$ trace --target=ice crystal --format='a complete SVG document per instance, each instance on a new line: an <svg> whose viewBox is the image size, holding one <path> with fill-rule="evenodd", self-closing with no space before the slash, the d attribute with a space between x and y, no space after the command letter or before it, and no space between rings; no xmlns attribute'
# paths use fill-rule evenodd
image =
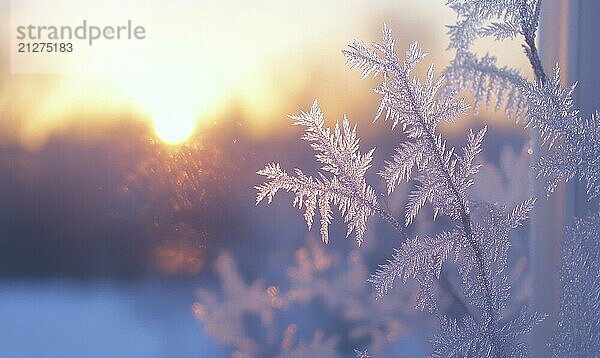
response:
<svg viewBox="0 0 600 358"><path fill-rule="evenodd" d="M462 278L464 293L471 303L481 311L482 315L478 322L471 316L465 316L461 322L443 316L441 332L433 340L434 352L432 357L455 357L474 356L517 357L525 355L526 347L523 341L523 336L531 331L545 316L524 308L514 317L501 317L500 313L505 310L509 298L510 288L508 281L507 267L508 251L510 247L509 232L523 223L533 205L533 200L528 200L508 212L503 208L484 204L474 209L474 233L481 251L473 252L458 247L455 258ZM491 279L482 285L481 272ZM483 270L477 270L480 261L484 262Z"/></svg>
<svg viewBox="0 0 600 358"><path fill-rule="evenodd" d="M588 196L592 198L600 195L600 177L598 168L600 168L600 117L597 112L586 118L579 116L578 110L574 109L572 95L575 85L564 88L560 85L559 69L556 65L553 75L546 81L537 85L529 84L525 93L528 98L529 104L528 124L538 129L542 140L552 147L547 154L542 156L538 164L538 173L548 179L547 190L553 192L559 182L576 178L585 182Z"/></svg>
<svg viewBox="0 0 600 358"><path fill-rule="evenodd" d="M563 248L561 271L562 290L557 330L551 344L554 357L591 357L597 355L600 350L600 281L597 276L600 271L600 214L595 214L579 220L571 227L567 229L567 233Z"/></svg>
<svg viewBox="0 0 600 358"><path fill-rule="evenodd" d="M506 307L510 289L506 272L509 244L508 233L523 223L533 206L533 200L528 200L508 212L503 208L484 204L476 205L473 211L473 229L476 245L471 244L464 233L457 229L451 232L444 233L435 238L418 238L405 242L386 265L381 266L379 270L371 279L379 294L385 294L392 286L394 279L398 277L404 280L411 277L416 277L422 289L418 299L422 307L435 312L435 302L431 293L433 279L440 275L442 263L452 254L458 266L463 285L464 294L472 305L480 309L481 317L479 323L473 316L466 316L460 324L455 320L442 316L442 330L434 340L434 357L491 356L512 356L522 349L523 345L515 342L531 330L533 326L545 318L540 314L524 311L511 320L501 319L500 314Z"/></svg>
<svg viewBox="0 0 600 358"><path fill-rule="evenodd" d="M389 30L384 28L381 44L374 44L372 50L357 41L344 53L350 66L362 70L362 76L382 74L383 84L374 90L383 97L376 118L385 112L385 120L391 119L393 128L400 124L409 141L402 143L381 174L387 182L390 193L400 181L411 179L412 170L416 166L416 189L410 193L406 210L406 225L410 224L427 200L432 204L434 215L443 214L454 220L455 228L432 237L418 237L404 242L387 264L382 266L370 279L380 297L386 294L397 278L415 278L421 287L416 306L436 313L437 306L433 289L435 280L439 278L444 262L452 254L458 267L463 286L463 293L471 305L477 308L480 314L479 320L469 314L461 324L454 322L448 326L449 319L442 316L442 333L436 340L434 356L496 356L500 357L517 355L525 348L519 341L521 335L530 331L544 317L536 313L531 314L530 319L523 318L525 314L508 321L499 315L505 308L510 289L506 269L509 246L508 234L525 220L535 200L528 200L506 213L505 208L469 202L466 191L473 183L473 177L481 167L473 161L480 151L486 129L476 132L470 131L462 156L455 154L453 148L448 149L442 137L436 133L437 124L442 120L453 120L467 109L465 102L448 96L437 96L444 78L434 79L432 67L428 71L425 82L411 77L411 72L424 55L416 44L412 44L406 54L406 60L401 64L394 50L394 41ZM469 345L460 348L460 339L464 339Z"/></svg>
<svg viewBox="0 0 600 358"><path fill-rule="evenodd" d="M443 82L443 78L434 79L433 67L429 68L425 82L411 78L411 73L414 68L426 55L415 42L406 53L406 58L402 64L395 53L394 40L389 29L384 27L381 44L374 44L374 49L370 49L360 42L355 42L344 53L349 66L362 70L362 77L382 73L383 83L374 91L383 97L376 115L377 120L385 111L385 120L391 120L394 129L399 123L410 141L401 144L396 150L395 154L380 174L386 181L390 194L399 182L409 179L414 166L418 169L416 189L410 193L405 218L407 224L411 223L425 203L429 202L433 205L434 215L445 214L456 220L460 220L461 209L466 210L466 189L473 184L472 177L480 167L473 163L474 156L478 153L485 133L484 129L475 134L471 132L462 158L454 154L454 148L447 148L446 141L435 131L440 120L451 121L465 112L468 106L464 100L456 100L450 97L438 99L437 93Z"/></svg>
<svg viewBox="0 0 600 358"><path fill-rule="evenodd" d="M343 52L348 66L361 70L361 78L381 75L382 83L374 91L382 97L375 117L391 122L392 129L400 127L408 140L401 143L380 174L385 180L390 194L400 182L414 180L414 189L410 192L405 212L405 224L410 225L426 203L431 204L434 217L445 215L454 221L454 227L433 236L420 236L403 242L386 265L382 265L370 279L380 298L392 288L397 277L404 281L414 277L420 288L416 304L418 308L439 313L434 282L440 278L444 262L452 255L458 267L464 296L477 311L476 316L470 312L460 325L441 314L443 329L436 341L436 351L445 356L450 352L458 356L475 356L483 352L500 357L516 355L525 349L518 339L542 319L541 315L524 313L511 320L501 316L508 300L510 288L506 271L509 246L508 234L525 220L535 200L527 200L510 211L502 207L469 201L467 192L481 166L474 161L480 152L486 129L469 132L462 154L456 153L436 130L440 121L452 121L469 109L465 100L439 94L445 78L436 78L431 65L424 81L412 76L413 70L426 55L416 42L410 45L403 61L397 56L391 31L385 25L380 42L370 47L356 41ZM355 229L358 242L362 242L368 217L377 212L385 218L372 188L366 183L365 174L371 163L373 151L361 155L355 130L345 118L342 131L337 124L334 133L323 127L323 115L315 102L311 110L292 117L294 124L306 126L304 139L310 142L324 171L332 176L315 179L296 169L296 176L289 176L275 163L258 172L270 181L257 187L257 203L266 198L270 201L279 189L295 193L294 205L305 206L305 219L310 229L317 205L321 214L321 236L327 241L327 228L331 219L330 201L338 205L348 226L348 234ZM455 344L461 337L469 341L470 346L452 351L448 344Z"/></svg>
<svg viewBox="0 0 600 358"><path fill-rule="evenodd" d="M305 126L305 133L303 139L311 143L311 147L316 151L316 159L323 165L321 169L330 174L330 178L320 173L318 178L309 177L299 169L295 170L295 176L291 176L281 169L278 164L270 164L257 173L265 176L269 181L257 187L257 204L267 197L269 204L277 192L281 189L295 193L293 205L305 209L304 217L310 230L318 206L320 216L320 234L325 243L329 241L328 228L332 218L332 204L338 207L348 227L347 237L354 231L357 243L361 244L366 230L369 217L380 210L374 189L365 182L365 173L370 168L374 149L362 154L359 150L359 142L356 132L356 126L351 126L347 118L343 118L342 127L337 122L332 134L331 128L324 128L324 117L315 99L309 112L302 112L298 115L290 117L295 125Z"/></svg>
<svg viewBox="0 0 600 358"><path fill-rule="evenodd" d="M449 0L449 4L457 12L459 20L456 25L450 26L451 48L456 49L456 56L446 72L450 80L446 92L452 93L466 88L473 92L477 106L485 102L489 107L496 96L496 110L503 106L510 116L522 118L526 126L536 129L544 149L536 166L537 173L547 181L546 187L549 194L554 191L558 184L575 178L585 182L588 199L600 196L600 115L596 112L589 117L580 115L579 110L574 107L572 98L576 85L561 86L558 63L550 75L544 70L535 42L540 16L540 0L514 0L496 1L474 0ZM600 294L597 277L598 263L599 220L597 215L578 221L573 228L568 229L563 251L561 278L563 285L558 329L552 346L556 357L595 355L600 348L598 308L598 298ZM535 81L526 80L515 70L497 67L495 57L487 55L481 59L469 51L475 38L491 35L498 39L522 37L524 50L535 76ZM532 321L531 317L524 317L521 322ZM461 337L455 335L457 345ZM475 335L471 329L469 338ZM450 326L446 331L452 333Z"/></svg>
<svg viewBox="0 0 600 358"><path fill-rule="evenodd" d="M440 334L432 341L434 350L431 357L435 358L450 357L527 357L527 345L521 337L530 332L533 327L541 322L545 316L523 309L517 316L503 325L497 332L495 337L482 330L480 325L470 316L465 317L460 324L457 320L442 318ZM499 340L500 345L494 348L493 339Z"/></svg>
<svg viewBox="0 0 600 358"><path fill-rule="evenodd" d="M597 112L584 119L573 106L572 95L576 85L561 87L558 64L549 76L544 69L535 44L540 14L540 0L451 0L447 2L458 15L457 24L449 26L450 47L456 50L455 58L445 72L448 78L448 86L444 89L447 94L468 88L475 96L475 110L482 104L492 105L495 96L495 110L503 108L509 116L524 119L525 125L538 130L543 143L547 145L548 153L540 157L538 165L538 174L547 180L547 190L550 194L560 182L576 178L585 182L589 199L600 195L600 176L597 169L600 161L600 121ZM507 38L522 37L524 50L535 75L535 81L527 81L517 70L497 66L495 57L486 55L480 59L470 50L474 40L484 36L492 36L499 40Z"/></svg>
<svg viewBox="0 0 600 358"><path fill-rule="evenodd" d="M460 50L468 49L477 38L489 36L502 40L522 35L526 37L534 36L539 24L540 6L541 0L448 0L447 4L456 12L459 18L456 24L449 26L450 47Z"/></svg>
<svg viewBox="0 0 600 358"><path fill-rule="evenodd" d="M480 59L474 54L465 49L457 52L449 67L445 71L447 82L444 92L449 93L467 89L473 93L475 102L474 107L476 113L484 103L487 107L494 106L495 111L503 109L509 116L516 118L524 117L527 111L527 98L522 94L526 81L517 70L506 67L499 67L494 56L487 54Z"/></svg>
<svg viewBox="0 0 600 358"><path fill-rule="evenodd" d="M377 273L372 276L370 280L374 285L376 292L379 297L384 297L393 286L395 278L400 278L404 283L410 278L415 278L422 275L429 279L431 274L439 279L442 264L446 259L456 243L459 242L460 231L442 233L434 238L426 237L412 239L405 242L400 248L395 250L395 253L390 261L386 265L381 265ZM431 296L427 294L421 299L427 299Z"/></svg>

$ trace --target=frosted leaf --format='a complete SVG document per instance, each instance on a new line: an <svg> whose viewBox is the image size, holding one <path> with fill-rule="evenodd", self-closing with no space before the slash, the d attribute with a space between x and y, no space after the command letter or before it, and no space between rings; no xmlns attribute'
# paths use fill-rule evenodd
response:
<svg viewBox="0 0 600 358"><path fill-rule="evenodd" d="M503 109L509 116L516 118L523 118L527 112L527 99L523 93L523 88L527 83L517 70L504 67L497 67L496 58L488 54L479 59L472 53L465 50L457 53L455 57L444 73L447 79L447 83L444 93L458 92L467 90L473 93L475 102L474 107L476 113L482 105L489 106L494 106L495 110Z"/></svg>
<svg viewBox="0 0 600 358"><path fill-rule="evenodd" d="M400 182L411 179L413 168L417 167L417 174L413 177L417 182L415 188L409 195L405 216L406 225L410 224L428 201L433 205L434 215L445 214L456 220L461 220L457 207L467 207L465 193L467 188L471 185L470 176L477 172L478 166L472 164L471 152L466 152L464 158L454 154L454 148L448 148L444 139L435 132L439 121L452 121L467 110L468 106L463 99L456 100L450 97L440 97L438 93L443 83L444 77L435 78L432 65L429 70L424 81L411 77L412 70L424 57L424 53L416 43L411 44L404 61L398 59L390 37L390 30L384 26L383 44L374 44L372 49L366 47L357 41L343 52L348 65L365 73L382 75L382 84L375 89L376 93L381 95L381 102L375 118L384 117L384 121L392 121L392 129L399 125L410 140L400 144L391 160L386 162L386 166L380 173L387 183L388 192L392 192ZM471 134L467 147L478 152L485 133L484 129L476 135Z"/></svg>
<svg viewBox="0 0 600 358"><path fill-rule="evenodd" d="M443 233L433 238L429 237L416 238L406 241L400 248L396 249L394 254L387 264L381 265L377 271L369 280L374 286L378 297L384 297L393 286L394 280L399 277L405 283L409 278L413 278L433 272L438 279L443 263L453 249L455 244L459 244L460 233L457 231Z"/></svg>
<svg viewBox="0 0 600 358"><path fill-rule="evenodd" d="M505 323L499 331L499 333L503 340L509 344L509 348L515 352L508 356L518 356L518 353L524 353L518 343L515 346L515 343L524 336L532 331L534 327L545 320L546 315L531 311L528 307L523 307L520 311L514 318Z"/></svg>
<svg viewBox="0 0 600 358"><path fill-rule="evenodd" d="M456 24L449 26L450 47L460 50L468 49L476 38L487 36L493 36L497 39L513 38L519 35L532 36L539 26L540 0L448 0L447 4L458 14L458 20Z"/></svg>
<svg viewBox="0 0 600 358"><path fill-rule="evenodd" d="M504 22L492 22L491 24L484 27L478 32L481 37L492 36L497 40L512 39L516 37L520 34L520 27L516 24L509 21Z"/></svg>
<svg viewBox="0 0 600 358"><path fill-rule="evenodd" d="M529 214L533 209L536 200L531 198L526 200L526 201L522 203L517 205L512 211L512 212L507 215L507 223L511 228L515 228L522 225L524 221L528 218Z"/></svg>
<svg viewBox="0 0 600 358"><path fill-rule="evenodd" d="M506 273L508 253L510 246L508 235L511 230L525 219L533 204L533 200L528 200L509 211L502 207L485 204L472 205L473 229L475 233L476 246L469 246L464 237L462 245L456 245L456 260L462 280L464 292L470 303L482 313L478 321L471 316L467 316L460 321L442 317L442 329L434 340L434 352L432 357L496 356L501 357L518 357L526 355L526 346L523 340L524 336L543 320L545 316L524 308L514 318L504 319L500 313L505 311L510 291L510 287ZM482 281L481 272L485 272L486 279Z"/></svg>
<svg viewBox="0 0 600 358"><path fill-rule="evenodd" d="M316 158L322 165L322 171L330 175L319 174L318 178L307 176L300 169L295 170L295 176L291 176L281 169L279 164L270 164L257 173L267 178L267 182L254 188L257 190L257 204L266 198L269 204L280 189L294 193L293 205L305 209L304 217L309 229L311 229L317 207L320 214L320 231L322 239L326 244L329 240L328 229L332 219L331 205L337 206L347 226L347 236L354 232L357 243L362 244L369 217L380 210L374 190L365 181L365 173L370 168L374 149L362 154L359 150L359 140L356 133L356 126L351 126L348 119L344 118L341 128L338 122L333 130L324 127L324 116L315 100L310 110L291 117L293 124L305 127L305 132L302 139L309 142L316 153Z"/></svg>
<svg viewBox="0 0 600 358"><path fill-rule="evenodd" d="M379 173L386 181L389 194L393 192L397 185L404 181L410 181L412 171L415 165L423 160L423 151L424 145L420 143L407 142L402 144L395 150L396 154L393 155L391 161L386 161L386 165L384 170Z"/></svg>
<svg viewBox="0 0 600 358"><path fill-rule="evenodd" d="M526 126L534 127L538 129L544 142L552 145L556 139L562 135L569 135L573 128L573 122L578 115L578 110L574 109L572 96L576 86L575 84L562 88L560 81L560 69L557 63L554 69L552 76L545 81L535 84L529 83L524 87L525 95L528 100L528 112Z"/></svg>
<svg viewBox="0 0 600 358"><path fill-rule="evenodd" d="M596 112L588 118L581 117L573 105L572 97L575 85L568 86L563 88L560 83L559 68L557 64L552 77L545 82L537 85L529 84L526 94L530 103L529 107L528 124L538 129L543 140L549 146L548 153L542 156L537 166L538 174L547 179L547 191L552 193L560 181L567 181L575 178L585 182L587 193L590 199L600 195L600 173L598 169L600 165L600 115Z"/></svg>
<svg viewBox="0 0 600 358"><path fill-rule="evenodd" d="M391 32L385 25L380 42L369 47L356 40L344 53L348 67L360 70L362 78L380 76L382 81L374 90L382 99L374 117L391 123L392 129L399 128L408 140L399 144L395 154L380 173L385 180L390 194L400 182L414 180L414 188L409 194L405 215L405 224L409 226L427 203L431 204L434 218L442 214L452 220L453 228L434 236L423 236L404 241L386 265L382 265L370 279L380 297L389 292L397 278L404 280L414 278L420 289L417 296L417 308L437 313L436 280L440 277L444 263L450 255L454 256L462 286L462 296L473 309L460 321L442 318L442 331L435 349L437 356L519 356L525 353L525 346L517 339L542 319L541 315L524 313L512 319L503 317L510 292L507 270L510 231L523 223L534 204L534 200L528 200L511 210L499 206L469 201L467 192L480 168L474 159L480 153L486 130L470 131L462 153L457 153L436 130L440 121L453 121L468 109L466 102L441 93L445 77L436 77L431 65L424 79L414 78L411 73L425 55L416 42L410 45L404 60L398 58ZM324 128L323 115L315 102L311 110L292 117L294 124L305 126L304 139L311 143L322 171L317 178L308 176L298 169L292 177L274 163L258 172L267 178L267 182L257 187L257 204L265 198L270 202L280 189L294 193L294 205L305 208L305 219L310 229L317 208L321 216L321 232L323 240L327 241L327 228L332 218L331 205L338 206L348 227L348 233L355 231L358 243L362 241L368 217L376 213L388 219L377 201L374 191L363 178L371 163L373 151L360 154L356 132L346 119L332 131ZM523 112L527 98L523 93L531 89L516 72L497 68L491 56L483 62L466 56L473 68L486 70L489 76L475 84L480 87L496 84L491 91L480 93L479 98L488 100L493 95L511 91L503 102L517 113ZM515 18L505 7L513 3L505 1L498 5L488 1L450 1L470 21L478 16L503 17L512 24L520 23L522 27L533 26L533 22L523 21L533 8L518 7L520 12ZM508 33L510 25L485 25L478 20L460 30L479 36L486 31ZM328 289L322 288L325 301L338 302L338 298L327 294ZM481 6L490 8L477 10Z"/></svg>
<svg viewBox="0 0 600 358"><path fill-rule="evenodd" d="M473 318L468 316L459 321L442 316L440 333L433 340L433 353L429 356L433 358L488 357L527 357L527 345L523 338L528 333L538 324L544 320L545 316L523 308L516 317L504 323L494 332L490 332L476 322Z"/></svg>
<svg viewBox="0 0 600 358"><path fill-rule="evenodd" d="M435 358L470 357L483 357L490 356L491 352L489 343L485 342L485 335L482 334L479 327L472 317L466 316L461 325L455 320L446 317L442 317L441 322L441 329L439 334L435 336L432 342L433 351L430 357Z"/></svg>
<svg viewBox="0 0 600 358"><path fill-rule="evenodd" d="M456 56L445 72L448 82L444 92L450 94L466 89L474 94L476 111L483 103L490 107L495 97L497 110L503 107L508 115L518 119L523 117L526 127L537 128L543 143L547 145L548 153L542 156L536 166L539 175L546 179L548 194L552 193L560 182L576 178L585 182L587 193L590 199L600 195L600 175L597 169L600 163L600 121L597 112L586 118L582 118L574 107L572 97L575 85L561 87L558 64L549 76L545 72L536 47L536 33L539 23L541 0L451 0L447 3L458 15L457 23L449 27L450 47L456 49ZM497 67L495 57L487 55L479 59L470 51L473 40L483 36L493 36L497 39L512 38L522 36L525 53L530 62L536 78L535 82L530 82L520 76L516 70Z"/></svg>
<svg viewBox="0 0 600 358"><path fill-rule="evenodd" d="M374 45L372 50L365 47L350 46L350 50L343 52L349 65L370 74L381 74L383 81L375 90L381 97L381 104L376 115L392 122L392 128L399 126L408 138L407 142L401 143L391 161L387 161L385 169L380 173L387 182L389 193L400 181L415 179L415 188L409 193L405 217L408 226L428 201L433 207L434 217L442 213L455 221L455 229L433 237L419 237L404 242L387 263L381 266L369 281L373 283L379 298L389 292L397 277L404 281L413 277L421 287L417 297L417 308L437 312L435 282L439 277L444 262L450 254L454 255L462 283L464 296L477 311L477 316L467 315L460 324L451 320L445 320L434 356L506 356L518 356L526 350L516 339L509 340L502 329L508 332L526 319L505 322L500 314L505 310L510 291L506 268L510 243L508 237L510 231L523 223L533 206L535 200L528 200L508 212L504 207L470 202L467 197L467 191L480 167L474 160L480 152L486 128L476 132L470 131L462 155L457 154L436 131L439 120L451 120L467 108L450 97L438 95L443 79L435 79L431 66L424 81L410 76L415 61L400 62L397 58L389 40L387 44ZM441 101L454 102L462 111L454 111L446 118L438 112ZM408 53L420 53L413 44ZM506 72L510 75L521 81L516 73ZM536 313L530 321L538 322ZM385 28L385 39L390 31Z"/></svg>

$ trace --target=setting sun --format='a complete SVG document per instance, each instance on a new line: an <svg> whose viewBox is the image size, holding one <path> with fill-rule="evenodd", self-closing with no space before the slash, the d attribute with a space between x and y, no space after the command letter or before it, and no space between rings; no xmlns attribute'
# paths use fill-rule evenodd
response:
<svg viewBox="0 0 600 358"><path fill-rule="evenodd" d="M177 112L173 112L169 113L157 113L152 115L152 121L154 130L159 139L168 144L179 144L186 141L191 136L195 129L197 122L195 116L190 113L185 114Z"/></svg>

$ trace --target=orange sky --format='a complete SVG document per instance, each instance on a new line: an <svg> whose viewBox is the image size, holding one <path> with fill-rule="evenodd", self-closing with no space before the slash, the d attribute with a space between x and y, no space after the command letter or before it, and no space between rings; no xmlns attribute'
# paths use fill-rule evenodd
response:
<svg viewBox="0 0 600 358"><path fill-rule="evenodd" d="M250 130L262 135L270 135L271 122L307 106L313 97L318 97L329 118L338 118L346 112L352 117L358 103L370 103L364 98L370 94L368 82L359 83L357 74L345 68L340 50L354 39L375 40L385 20L399 38L398 47L418 39L432 55L427 61L437 63L440 72L451 55L446 49L445 25L454 21L453 13L439 0L320 1L312 0L293 3L273 0L243 1L155 1L127 1L132 12L139 5L138 21L144 23L150 37L155 35L150 52L153 66L150 74L11 74L9 47L10 41L10 0L0 0L2 50L0 54L0 128L5 139L17 140L27 147L35 148L43 144L51 133L66 129L74 121L103 121L131 116L149 121L164 139L178 140L194 129L214 122L234 107L241 109L251 121ZM82 15L74 11L64 17L76 22ZM508 54L520 55L518 47L514 46ZM110 1L103 3L105 7L113 6Z"/></svg>

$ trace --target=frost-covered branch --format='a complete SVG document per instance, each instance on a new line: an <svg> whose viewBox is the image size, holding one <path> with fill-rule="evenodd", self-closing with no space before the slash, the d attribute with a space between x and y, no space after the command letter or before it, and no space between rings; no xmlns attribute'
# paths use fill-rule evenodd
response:
<svg viewBox="0 0 600 358"><path fill-rule="evenodd" d="M588 200L600 196L600 117L597 111L588 117L581 116L578 109L574 108L572 96L576 85L561 86L558 63L551 74L545 71L536 44L536 35L540 19L541 0L498 1L495 6L480 0L457 0L449 2L459 16L458 23L450 28L451 47L457 49L456 58L446 72L457 78L451 82L450 91L468 88L474 92L477 102L481 103L486 87L488 96L496 94L490 89L497 86L486 86L472 78L491 78L487 69L481 67L475 55L465 56L477 34L494 32L492 28L485 29L483 23L494 19L500 22L494 26L496 39L509 38L518 33L522 36L525 53L535 76L533 81L524 80L511 84L526 104L526 111L522 111L526 127L536 128L546 154L541 155L536 167L537 174L547 180L546 188L549 195L561 183L575 178L585 182ZM597 246L600 224L597 214L576 221L574 227L568 229L563 248L561 279L563 286L559 316L559 323L554 340L550 343L555 357L574 356L591 356L600 349L598 302L600 292L597 274L600 250ZM517 71L512 70L496 75L503 80L502 87L509 88L508 75ZM507 111L510 116L512 107L507 105ZM502 97L498 96L497 104L502 102ZM487 97L487 105L492 101Z"/></svg>
<svg viewBox="0 0 600 358"><path fill-rule="evenodd" d="M415 190L410 193L406 213L406 223L410 224L428 200L433 205L434 217L440 213L445 214L459 222L462 235L470 246L478 262L482 283L485 288L486 301L489 301L489 314L492 313L489 279L484 270L483 255L474 238L466 196L466 190L472 183L469 176L477 172L478 167L472 167L472 160L459 161L454 154L454 148L446 149L446 144L442 137L434 133L440 119L450 121L469 108L464 101L443 102L445 107L461 108L444 117L438 113L443 106L436 99L437 92L441 86L443 78L435 80L433 74L433 66L429 69L425 83L421 83L418 79L411 80L410 76L413 69L426 54L413 42L406 54L406 60L401 64L395 52L393 36L386 26L382 35L382 44L375 44L373 51L357 41L344 54L349 66L362 70L362 77L383 73L383 84L374 90L383 96L376 118L385 113L385 120L393 120L392 128L400 124L411 142L403 144L381 174L388 182L388 189L390 193L399 181L408 180L412 167L416 166L419 172L416 178L418 183ZM372 279L380 294L385 293L393 283L394 273L406 278L403 272L407 265L399 261L384 267ZM471 146L477 153L486 130L470 136ZM403 245L404 251L414 254L414 249L420 245L412 240ZM413 261L409 268L421 267L417 263L424 263L425 259ZM439 256L435 252L425 252L431 257ZM437 247L437 245L426 245L421 247ZM417 272L412 271L411 276L416 276ZM466 174L460 179L457 174ZM443 262L444 254L438 258ZM398 250L395 259L400 258ZM452 235L445 239L454 239ZM382 55L378 55L376 51L380 51Z"/></svg>
<svg viewBox="0 0 600 358"><path fill-rule="evenodd" d="M396 279L414 278L420 286L417 307L437 313L435 283L440 277L444 262L452 255L457 265L465 296L478 315L474 315L469 308L463 324L455 324L446 318L441 322L449 322L447 332L458 332L455 337L439 336L436 352L446 352L445 342L454 342L461 336L470 337L470 345L456 350L457 356L468 356L484 351L499 357L510 356L521 349L516 332L527 332L542 318L507 320L502 316L510 291L506 270L509 245L508 234L525 220L535 201L529 200L509 212L503 207L469 201L467 194L480 167L474 160L481 150L486 128L476 132L470 131L461 155L455 152L438 132L437 127L441 121L453 121L469 108L465 100L439 94L444 84L444 77L436 78L431 66L424 81L412 77L412 71L426 55L415 42L410 47L401 61L395 51L395 42L388 27L384 27L382 42L369 47L356 41L343 52L350 67L360 69L362 78L380 75L384 80L374 91L382 97L375 117L391 122L392 129L400 127L408 140L400 144L380 174L386 181L389 194L402 182L414 179L415 185L408 197L405 213L405 225L410 225L427 202L432 206L434 219L439 215L447 216L454 222L453 228L433 236L420 236L403 242L388 263L382 266L370 279L380 297L388 292ZM358 243L362 242L369 217L376 214L387 220L405 238L403 227L380 206L374 190L365 180L365 174L371 165L373 150L364 154L360 152L356 130L346 118L332 130L324 127L324 117L315 100L310 111L292 117L294 124L306 127L303 139L309 142L322 166L318 177L311 177L296 168L295 175L289 175L277 164L270 164L258 173L268 180L257 188L257 204L266 198L270 202L280 189L294 193L293 205L305 209L304 217L308 226L312 226L317 208L320 214L321 237L328 242L328 228L332 218L332 204L338 207L348 227L347 234L354 232ZM498 84L497 93L502 86L512 86L520 90L509 95L509 106L524 93L523 81L518 73L505 69L497 69L492 58L483 62L472 62L481 69L487 68L488 77L484 81L495 81L500 76L507 79L507 84Z"/></svg>
<svg viewBox="0 0 600 358"><path fill-rule="evenodd" d="M337 122L333 132L324 126L324 116L315 100L309 112L302 112L298 115L290 116L294 125L305 126L305 135L301 138L309 142L316 153L316 158L322 165L322 171L330 174L329 178L320 172L318 179L308 176L298 169L295 170L295 176L291 176L281 169L278 163L268 165L257 173L267 178L267 182L256 187L257 193L257 204L266 198L270 204L277 191L282 190L294 193L293 205L305 209L304 217L309 229L311 229L317 207L320 215L320 234L325 243L329 241L328 229L332 219L332 205L337 206L347 225L347 236L354 232L357 243L362 244L369 217L376 214L386 220L404 237L404 232L400 224L379 205L374 189L366 183L365 174L371 165L374 149L362 154L359 149L359 140L356 133L356 126L351 126L347 117L342 121L342 128Z"/></svg>
<svg viewBox="0 0 600 358"><path fill-rule="evenodd" d="M495 57L487 54L479 60L475 54L465 50L458 52L444 73L448 83L444 89L446 95L466 88L474 94L474 110L478 112L482 104L491 107L495 101L494 110L504 110L510 117L519 118L524 117L527 112L527 99L523 93L527 81L521 75L517 70L497 66Z"/></svg>
<svg viewBox="0 0 600 358"><path fill-rule="evenodd" d="M386 181L389 193L402 181L411 179L412 170L416 167L416 188L410 193L406 211L406 225L410 224L427 201L433 206L434 218L440 213L456 221L455 229L442 233L435 237L416 238L403 243L386 265L382 266L370 280L381 297L393 286L395 278L416 278L421 288L417 307L436 311L433 283L439 276L444 262L453 251L463 282L465 296L482 312L480 322L468 317L477 328L478 336L471 337L470 343L496 356L509 356L513 351L503 332L506 325L500 322L500 313L508 297L509 287L504 273L509 245L508 232L522 222L533 205L533 201L527 201L507 215L502 208L486 207L479 221L472 220L471 204L467 198L466 191L473 183L473 177L480 168L473 161L479 152L486 130L470 132L462 156L457 155L435 131L440 120L452 121L469 108L463 100L455 100L451 97L437 95L444 78L435 79L431 66L424 82L411 77L411 72L425 55L415 42L406 53L406 59L401 63L396 54L391 33L385 26L381 44L374 44L372 49L359 42L354 42L344 54L349 65L362 71L362 78L381 74L384 82L374 90L383 97L375 118L383 117L392 122L392 129L399 125L410 141L401 143L381 174ZM458 349L458 356L471 355L477 351Z"/></svg>
<svg viewBox="0 0 600 358"><path fill-rule="evenodd" d="M552 193L560 181L566 181L576 178L585 182L589 199L600 196L600 177L597 170L600 159L600 145L596 139L600 136L600 119L596 113L585 119L579 115L579 111L573 108L572 95L576 85L561 87L558 64L551 75L545 71L536 44L536 37L540 19L541 0L451 0L447 3L455 10L459 18L456 24L449 26L450 48L456 49L456 57L445 72L449 79L446 92L453 92L465 89L472 91L475 97L475 109L484 102L489 106L496 96L496 111L504 105L507 115L517 118L525 118L526 127L538 129L548 153L540 157L537 167L538 175L547 179L547 192ZM524 79L514 70L496 67L496 59L488 54L479 60L470 50L473 41L479 37L493 36L497 39L514 38L518 35L523 38L523 47L535 76L533 83Z"/></svg>

